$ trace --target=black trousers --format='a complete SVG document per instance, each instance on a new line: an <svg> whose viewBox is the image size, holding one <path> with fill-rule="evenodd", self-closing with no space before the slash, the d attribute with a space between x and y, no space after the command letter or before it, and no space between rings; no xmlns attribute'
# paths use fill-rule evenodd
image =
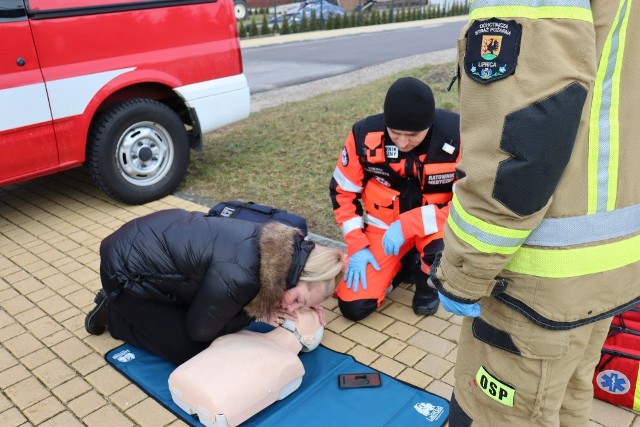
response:
<svg viewBox="0 0 640 427"><path fill-rule="evenodd" d="M129 343L159 356L168 361L178 365L183 363L208 347L211 342L200 342L192 340L188 336L186 326L186 313L188 306L158 302L139 298L127 292L117 280L106 277L101 271L102 284L108 296L108 329L112 337Z"/></svg>

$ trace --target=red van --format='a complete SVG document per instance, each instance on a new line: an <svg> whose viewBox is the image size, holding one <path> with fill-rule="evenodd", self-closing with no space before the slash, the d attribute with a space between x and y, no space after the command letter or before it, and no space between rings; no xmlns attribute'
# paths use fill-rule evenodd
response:
<svg viewBox="0 0 640 427"><path fill-rule="evenodd" d="M204 133L248 117L250 100L249 88L243 70L235 17L233 0L0 0L0 187L86 164L95 184L113 198L131 204L144 203L167 195L178 186L187 169L191 149L201 149Z"/></svg>

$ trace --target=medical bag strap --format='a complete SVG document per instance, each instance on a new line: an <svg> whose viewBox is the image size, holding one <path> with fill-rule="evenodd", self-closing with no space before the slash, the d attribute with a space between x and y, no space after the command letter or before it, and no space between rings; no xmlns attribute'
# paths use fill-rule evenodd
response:
<svg viewBox="0 0 640 427"><path fill-rule="evenodd" d="M596 373L602 372L607 366L610 362L614 360L616 356L612 354L606 353L601 353L601 357L599 362L595 370Z"/></svg>
<svg viewBox="0 0 640 427"><path fill-rule="evenodd" d="M235 211L228 217L233 218L239 215L242 209L247 209L261 213L270 217L280 210L270 206L257 204L253 202L242 202L237 205Z"/></svg>

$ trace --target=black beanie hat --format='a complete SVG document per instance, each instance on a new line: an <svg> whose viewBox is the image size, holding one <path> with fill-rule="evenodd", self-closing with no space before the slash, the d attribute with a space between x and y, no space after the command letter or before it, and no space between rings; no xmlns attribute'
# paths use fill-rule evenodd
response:
<svg viewBox="0 0 640 427"><path fill-rule="evenodd" d="M432 125L435 119L435 103L432 91L427 84L413 77L404 77L395 81L390 87L387 92L384 103L384 115L385 125L392 129L404 131L421 131L426 129Z"/></svg>

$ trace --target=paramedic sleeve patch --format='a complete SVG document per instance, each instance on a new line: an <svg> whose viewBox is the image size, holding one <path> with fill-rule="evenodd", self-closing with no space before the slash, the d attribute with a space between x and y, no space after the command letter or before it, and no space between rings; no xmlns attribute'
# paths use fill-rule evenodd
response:
<svg viewBox="0 0 640 427"><path fill-rule="evenodd" d="M520 45L522 26L513 20L506 21L494 18L483 21L475 21L469 28L466 34L467 44L464 61L465 73L473 80L485 84L508 77L515 72Z"/></svg>

